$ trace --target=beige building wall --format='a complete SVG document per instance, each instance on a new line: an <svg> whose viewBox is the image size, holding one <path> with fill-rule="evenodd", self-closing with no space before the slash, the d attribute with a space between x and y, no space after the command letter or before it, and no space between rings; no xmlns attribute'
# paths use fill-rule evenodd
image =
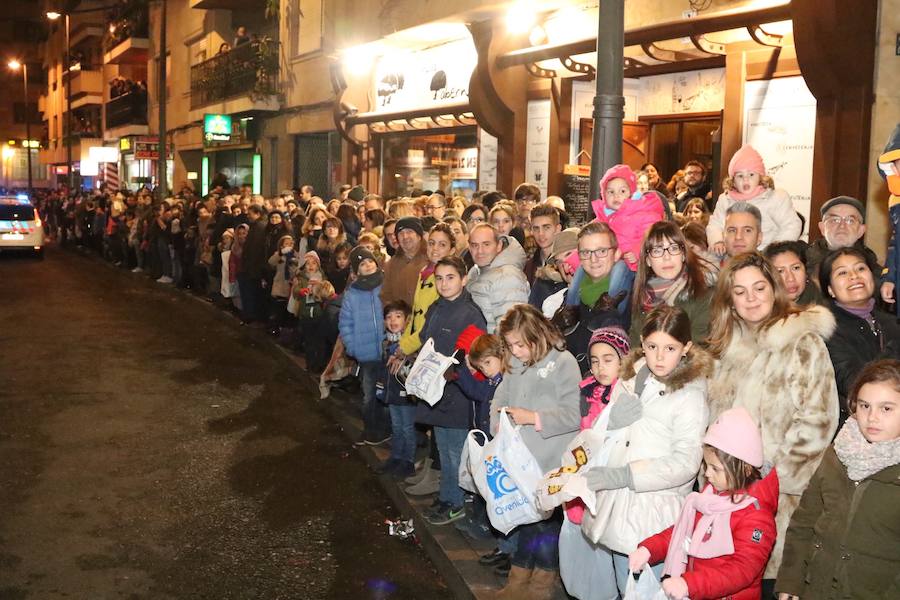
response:
<svg viewBox="0 0 900 600"><path fill-rule="evenodd" d="M870 144L870 166L867 205L867 225L866 242L878 255L881 260L885 259L888 240L890 235L888 217L888 201L889 193L886 185L878 172L876 162L893 130L900 121L900 56L895 55L896 38L900 30L900 0L880 0L879 5L879 33L876 51L876 63L874 92L875 100L873 108Z"/></svg>

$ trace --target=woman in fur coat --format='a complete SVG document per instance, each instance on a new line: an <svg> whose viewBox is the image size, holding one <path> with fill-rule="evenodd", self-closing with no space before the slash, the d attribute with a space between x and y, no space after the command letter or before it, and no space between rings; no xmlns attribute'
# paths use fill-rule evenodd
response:
<svg viewBox="0 0 900 600"><path fill-rule="evenodd" d="M834 372L825 341L835 329L835 319L827 308L818 306L801 309L792 305L773 266L758 252L739 254L729 261L719 276L713 303L709 349L717 359L716 376L711 380L709 392L710 421L733 406L743 406L760 425L765 459L775 466L781 484L776 518L777 540L764 575L763 588L765 598L770 596L780 562L787 525L837 428L839 408Z"/></svg>

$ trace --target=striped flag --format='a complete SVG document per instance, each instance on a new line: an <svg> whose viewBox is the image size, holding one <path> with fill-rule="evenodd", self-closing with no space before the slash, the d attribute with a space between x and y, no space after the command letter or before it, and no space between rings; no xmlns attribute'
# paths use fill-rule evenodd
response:
<svg viewBox="0 0 900 600"><path fill-rule="evenodd" d="M120 190L120 186L118 168L118 163L103 163L103 179L107 185L107 191L114 193Z"/></svg>

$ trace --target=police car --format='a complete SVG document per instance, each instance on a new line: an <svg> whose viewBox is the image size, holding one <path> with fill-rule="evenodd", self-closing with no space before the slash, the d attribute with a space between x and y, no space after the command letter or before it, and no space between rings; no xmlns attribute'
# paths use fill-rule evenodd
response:
<svg viewBox="0 0 900 600"><path fill-rule="evenodd" d="M27 195L21 194L14 196L0 196L0 252L8 250L25 250L33 252L38 257L43 257L44 232L43 225L37 210L31 203Z"/></svg>

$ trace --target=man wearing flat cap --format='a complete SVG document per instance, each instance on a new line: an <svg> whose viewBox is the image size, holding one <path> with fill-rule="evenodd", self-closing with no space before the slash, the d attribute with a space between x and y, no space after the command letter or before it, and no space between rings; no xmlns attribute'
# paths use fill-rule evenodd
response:
<svg viewBox="0 0 900 600"><path fill-rule="evenodd" d="M821 218L818 225L823 237L809 245L806 252L807 264L807 272L812 274L811 280L816 281L820 263L830 251L841 248L855 247L865 253L876 277L880 277L882 269L874 252L864 244L863 239L866 230L865 219L865 208L859 200L848 196L838 196L827 201L821 208L820 212Z"/></svg>

